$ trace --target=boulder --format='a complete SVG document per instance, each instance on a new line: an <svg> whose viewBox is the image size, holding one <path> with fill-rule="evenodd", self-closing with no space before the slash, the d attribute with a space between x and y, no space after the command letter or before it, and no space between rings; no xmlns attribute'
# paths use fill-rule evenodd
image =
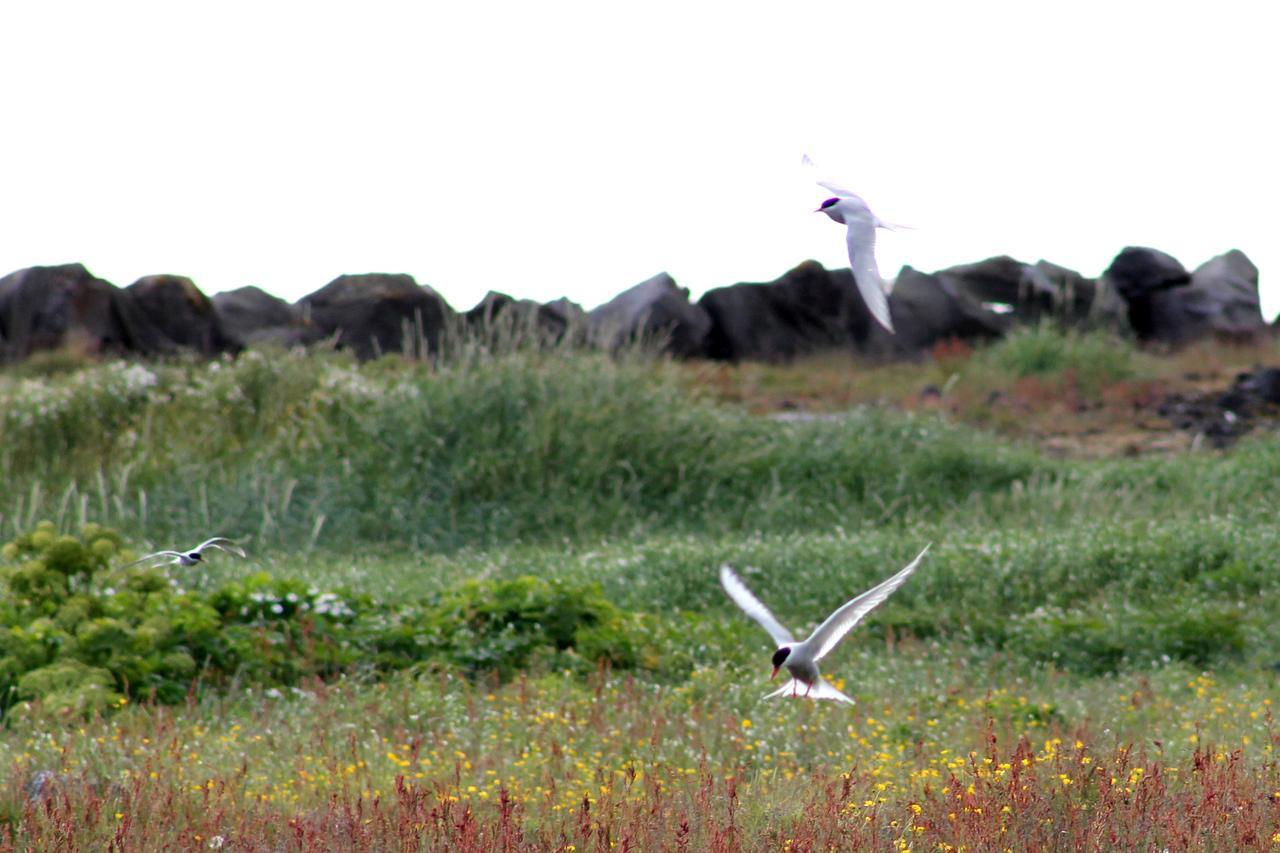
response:
<svg viewBox="0 0 1280 853"><path fill-rule="evenodd" d="M1161 298L1176 302L1183 316L1184 334L1193 339L1214 333L1234 337L1246 337L1260 333L1268 328L1262 314L1258 289L1259 277L1258 269L1243 252L1233 249L1202 264L1193 271L1189 286L1161 294Z"/></svg>
<svg viewBox="0 0 1280 853"><path fill-rule="evenodd" d="M1074 271L1042 261L1032 266L1007 256L998 256L974 263L949 267L935 274L953 283L955 292L970 296L978 304L984 306L1008 306L1003 310L1019 322L1035 323L1045 318L1056 317L1066 320L1076 320L1085 316L1093 296L1093 283Z"/></svg>
<svg viewBox="0 0 1280 853"><path fill-rule="evenodd" d="M1109 330L1121 336L1130 336L1134 334L1134 330L1130 322L1128 302L1120 295L1113 282L1104 276L1097 280L1094 297L1090 306L1086 322L1090 328Z"/></svg>
<svg viewBox="0 0 1280 853"><path fill-rule="evenodd" d="M742 283L710 289L697 301L712 323L707 343L707 356L721 360L786 361L806 353L852 347L851 316L857 309L870 321L870 315L857 293L852 277L846 269L844 277L837 277L815 261L806 261L770 283ZM863 323L863 336L869 332L869 324Z"/></svg>
<svg viewBox="0 0 1280 853"><path fill-rule="evenodd" d="M540 311L560 320L575 338L585 339L589 323L588 315L581 305L570 300L566 297L562 297L543 304Z"/></svg>
<svg viewBox="0 0 1280 853"><path fill-rule="evenodd" d="M1100 290L1109 290L1125 302L1129 327L1139 340L1174 342L1185 340L1188 332L1185 317L1176 300L1169 300L1165 292L1191 284L1191 277L1181 263L1167 253L1144 247L1126 247L1116 257L1103 275L1099 284ZM1104 302L1112 301L1109 294L1103 298Z"/></svg>
<svg viewBox="0 0 1280 853"><path fill-rule="evenodd" d="M666 352L683 359L706 356L707 337L713 323L703 307L690 301L688 289L680 288L668 274L661 273L624 291L613 299L591 310L587 318L590 340L611 351L631 341L658 342Z"/></svg>
<svg viewBox="0 0 1280 853"><path fill-rule="evenodd" d="M190 278L171 275L154 275L141 278L124 290L153 325L178 346L208 356L213 356L230 351L238 351L243 347L225 331L211 300L197 288Z"/></svg>
<svg viewBox="0 0 1280 853"><path fill-rule="evenodd" d="M1175 258L1155 250L1129 247L1122 251L1102 277L1126 301L1129 322L1137 338L1176 344L1186 343L1215 333L1235 338L1251 336L1263 332L1268 327L1262 315L1258 290L1258 269L1242 251L1232 250L1207 261L1190 274Z"/></svg>
<svg viewBox="0 0 1280 853"><path fill-rule="evenodd" d="M960 281L942 273L926 274L906 265L899 273L888 298L896 332L891 341L892 349L887 354L911 355L932 347L936 343L947 339L978 340L997 338L1004 334L1014 323L1013 315L998 313L985 306L979 298L966 290Z"/></svg>
<svg viewBox="0 0 1280 853"><path fill-rule="evenodd" d="M340 276L319 290L302 298L298 303L305 324L309 326L312 334L333 339L337 348L351 348L362 361L393 352L409 352L419 355L438 351L442 334L454 313L442 297L429 287L418 285L410 275L373 273Z"/></svg>
<svg viewBox="0 0 1280 853"><path fill-rule="evenodd" d="M216 294L211 299L222 325L229 335L243 345L269 343L291 346L303 342L304 337L298 311L286 301L268 293L255 286L247 286Z"/></svg>
<svg viewBox="0 0 1280 853"><path fill-rule="evenodd" d="M1054 301L1053 311L1055 316L1072 324L1088 322L1097 290L1097 281L1087 278L1077 271L1041 259L1034 266L1036 273L1048 281L1052 289Z"/></svg>
<svg viewBox="0 0 1280 853"><path fill-rule="evenodd" d="M950 281L953 291L970 296L980 306L1004 306L1004 312L1020 320L1033 322L1052 309L1054 298L1052 285L1047 278L1031 267L1008 256L998 256L974 263L954 266L937 271L935 275Z"/></svg>
<svg viewBox="0 0 1280 853"><path fill-rule="evenodd" d="M824 350L861 348L875 337L880 328L867 309L848 270L829 271L816 261L806 261L771 283L740 283L707 291L697 304L710 316L712 326L707 343L707 355L713 359L781 361Z"/></svg>
<svg viewBox="0 0 1280 853"><path fill-rule="evenodd" d="M492 338L499 344L505 335L513 343L530 338L542 345L552 345L585 328L585 313L580 306L563 298L544 305L532 300L518 299L491 290L478 304L462 315L463 323L470 333Z"/></svg>
<svg viewBox="0 0 1280 853"><path fill-rule="evenodd" d="M132 298L109 282L95 277L81 264L24 268L0 279L0 338L3 342L0 360L20 360L38 351L71 347L90 355L157 355L175 351L174 343L154 325Z"/></svg>

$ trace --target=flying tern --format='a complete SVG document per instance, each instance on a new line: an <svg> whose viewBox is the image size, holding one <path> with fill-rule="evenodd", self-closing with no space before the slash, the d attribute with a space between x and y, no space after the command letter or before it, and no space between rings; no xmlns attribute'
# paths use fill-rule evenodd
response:
<svg viewBox="0 0 1280 853"><path fill-rule="evenodd" d="M895 231L898 227L877 217L860 196L836 184L821 180L817 184L832 193L833 197L826 199L815 212L822 212L838 223L847 225L846 241L851 271L860 294L873 317L890 333L894 332L884 284L875 259L875 232L878 227ZM814 165L806 154L802 162L809 167Z"/></svg>
<svg viewBox="0 0 1280 853"><path fill-rule="evenodd" d="M209 548L226 551L242 558L247 556L246 552L232 540L224 537L214 537L187 551L162 550L145 556L129 564L125 568L147 563L158 565L167 563L185 566L193 566L203 561L203 552Z"/></svg>
<svg viewBox="0 0 1280 853"><path fill-rule="evenodd" d="M834 612L804 640L799 642L754 595L728 564L720 567L720 580L726 591L736 604L770 634L778 648L772 658L773 669L772 680L784 666L792 678L780 689L763 697L770 698L787 694L815 699L830 699L852 704L852 700L821 677L816 664L833 649L847 633L873 609L884 601L911 576L931 546L927 546L904 568L883 582L849 601Z"/></svg>

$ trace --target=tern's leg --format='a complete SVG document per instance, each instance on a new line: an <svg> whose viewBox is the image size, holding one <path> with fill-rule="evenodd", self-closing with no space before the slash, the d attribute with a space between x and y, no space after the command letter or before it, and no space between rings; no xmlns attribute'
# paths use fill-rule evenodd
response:
<svg viewBox="0 0 1280 853"><path fill-rule="evenodd" d="M807 687L805 695L807 698L810 694L813 686L813 682L807 683Z"/></svg>

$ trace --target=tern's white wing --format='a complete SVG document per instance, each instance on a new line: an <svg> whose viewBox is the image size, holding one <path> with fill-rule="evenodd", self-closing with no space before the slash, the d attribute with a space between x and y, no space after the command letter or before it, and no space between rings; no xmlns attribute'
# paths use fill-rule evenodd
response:
<svg viewBox="0 0 1280 853"><path fill-rule="evenodd" d="M826 181L816 181L817 184L830 192L835 196L841 198L849 198L863 201L857 194L845 188L833 183Z"/></svg>
<svg viewBox="0 0 1280 853"><path fill-rule="evenodd" d="M727 593L740 608L767 631L779 647L795 645L795 638L754 595L745 585L731 568L727 564L720 567L720 580Z"/></svg>
<svg viewBox="0 0 1280 853"><path fill-rule="evenodd" d="M894 331L884 286L874 255L876 227L874 217L867 211L868 216L846 214L847 233L846 238L851 271L859 291L868 309L877 322L890 332Z"/></svg>
<svg viewBox="0 0 1280 853"><path fill-rule="evenodd" d="M829 181L825 180L817 180L816 183L833 194L834 196L842 198L851 198L861 200L855 193ZM818 166L807 154L803 154L801 160L801 165L817 172Z"/></svg>
<svg viewBox="0 0 1280 853"><path fill-rule="evenodd" d="M243 558L247 557L245 551L232 540L222 537L214 537L202 543L191 551L200 552L210 547L229 552Z"/></svg>
<svg viewBox="0 0 1280 853"><path fill-rule="evenodd" d="M792 679L780 689L766 695L765 699L781 696L797 696L801 698L836 700L850 704L854 704L853 700L837 689L820 676L812 687L796 679Z"/></svg>
<svg viewBox="0 0 1280 853"><path fill-rule="evenodd" d="M832 614L805 640L805 644L812 652L814 661L820 660L860 621L873 609L884 601L905 582L918 566L930 546L926 545L917 557L903 569L883 582L848 602Z"/></svg>
<svg viewBox="0 0 1280 853"><path fill-rule="evenodd" d="M123 567L124 568L129 568L140 565L144 563L175 562L183 558L184 554L174 551L166 550L149 554Z"/></svg>

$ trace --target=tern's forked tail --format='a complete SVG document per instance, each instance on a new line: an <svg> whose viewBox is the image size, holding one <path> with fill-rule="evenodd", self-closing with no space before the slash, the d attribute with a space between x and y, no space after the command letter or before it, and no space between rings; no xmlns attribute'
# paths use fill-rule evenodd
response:
<svg viewBox="0 0 1280 853"><path fill-rule="evenodd" d="M767 699L782 696L793 696L818 700L825 699L843 702L849 704L855 704L853 700L837 689L820 676L812 686L792 678L779 689L763 697Z"/></svg>

